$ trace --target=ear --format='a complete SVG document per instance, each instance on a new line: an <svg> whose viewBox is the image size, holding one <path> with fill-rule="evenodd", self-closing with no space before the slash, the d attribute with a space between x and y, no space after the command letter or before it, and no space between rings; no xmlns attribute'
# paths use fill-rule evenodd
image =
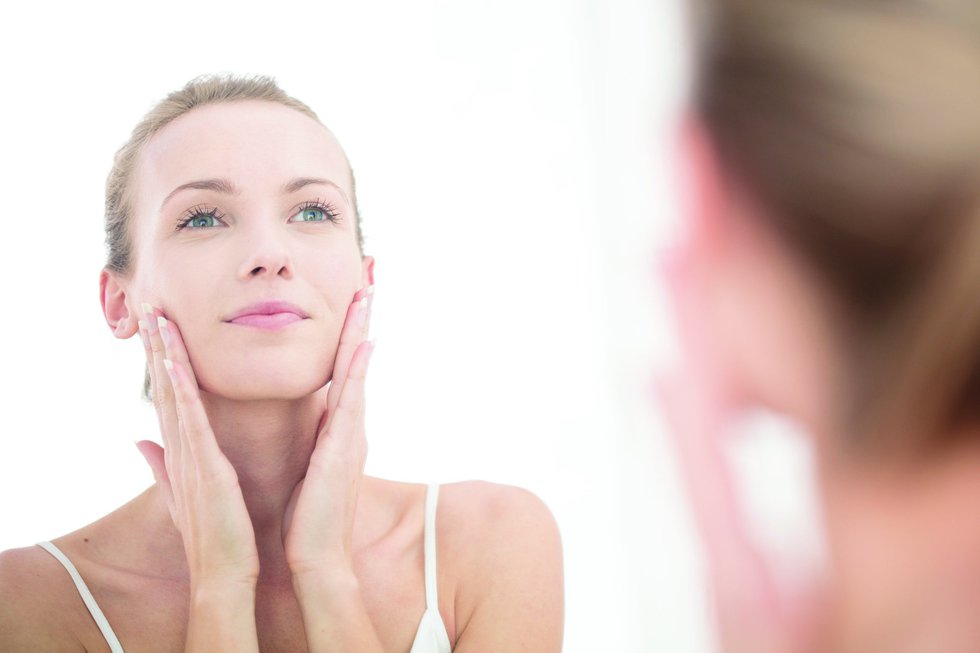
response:
<svg viewBox="0 0 980 653"><path fill-rule="evenodd" d="M374 284L374 258L371 256L364 256L362 259L362 288Z"/></svg>
<svg viewBox="0 0 980 653"><path fill-rule="evenodd" d="M683 245L699 253L716 253L725 236L728 201L726 186L717 152L702 121L696 115L686 115L681 125L677 147L679 179L679 194L684 223Z"/></svg>
<svg viewBox="0 0 980 653"><path fill-rule="evenodd" d="M100 298L104 315L108 324L114 335L118 338L125 339L133 336L138 330L138 316L131 312L127 303L127 295L125 286L114 272L103 269L100 275Z"/></svg>

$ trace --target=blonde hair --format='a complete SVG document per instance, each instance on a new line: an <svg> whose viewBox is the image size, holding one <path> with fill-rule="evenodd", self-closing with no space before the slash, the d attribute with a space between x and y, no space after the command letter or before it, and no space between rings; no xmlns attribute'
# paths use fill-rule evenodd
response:
<svg viewBox="0 0 980 653"><path fill-rule="evenodd" d="M107 255L106 269L122 274L129 274L133 256L133 243L130 229L132 213L131 178L142 148L158 132L176 119L197 107L212 104L238 102L252 100L274 102L298 111L322 124L315 112L302 102L286 94L269 76L202 75L188 82L182 89L172 92L151 108L133 130L129 139L116 153L106 182L105 205L105 224ZM356 194L352 194L355 218L355 231L359 248L363 254L363 241L360 216L357 209ZM351 187L354 192L354 179L351 171Z"/></svg>
<svg viewBox="0 0 980 653"><path fill-rule="evenodd" d="M802 257L840 302L852 367L849 384L841 388L842 424L852 442L906 451L937 448L937 437L980 421L980 41L970 3L951 0L896 0L891 3L825 0L732 0L715 2L704 18L697 63L696 106L729 176L765 207L760 216Z"/></svg>

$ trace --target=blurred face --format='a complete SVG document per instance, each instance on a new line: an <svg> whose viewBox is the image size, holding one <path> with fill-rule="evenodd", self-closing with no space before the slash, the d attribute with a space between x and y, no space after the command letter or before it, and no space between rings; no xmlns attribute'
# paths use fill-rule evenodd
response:
<svg viewBox="0 0 980 653"><path fill-rule="evenodd" d="M132 178L134 268L125 288L128 311L140 315L140 301L159 307L180 328L199 384L204 391L235 399L298 398L316 391L328 381L346 312L355 292L369 282L371 259L362 259L357 246L349 166L338 142L323 126L298 111L271 102L251 101L197 107L162 129L145 146Z"/></svg>
<svg viewBox="0 0 980 653"><path fill-rule="evenodd" d="M692 119L683 135L680 164L687 234L682 246L688 280L684 285L683 329L692 353L709 362L718 383L724 383L729 399L744 406L764 407L792 417L810 427L825 423L832 411L840 365L835 318L830 299L801 259L768 224L762 208L730 178L699 119Z"/></svg>

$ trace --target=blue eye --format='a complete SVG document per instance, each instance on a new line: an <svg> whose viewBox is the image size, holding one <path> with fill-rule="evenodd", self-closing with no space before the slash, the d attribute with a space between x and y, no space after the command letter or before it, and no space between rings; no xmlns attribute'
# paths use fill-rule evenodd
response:
<svg viewBox="0 0 980 653"><path fill-rule="evenodd" d="M176 229L181 230L186 228L197 229L212 228L218 226L221 217L215 208L208 210L203 207L194 207L183 216L178 222Z"/></svg>
<svg viewBox="0 0 980 653"><path fill-rule="evenodd" d="M214 226L215 222L215 216L211 215L204 215L198 216L189 219L185 225L186 226L201 228Z"/></svg>
<svg viewBox="0 0 980 653"><path fill-rule="evenodd" d="M318 199L317 200L306 203L298 208L298 212L288 221L295 223L330 222L335 223L339 221L339 215L331 204Z"/></svg>
<svg viewBox="0 0 980 653"><path fill-rule="evenodd" d="M326 221L330 219L326 211L322 208L313 206L315 207L307 207L303 209L293 217L300 219L290 221L303 222L319 222Z"/></svg>

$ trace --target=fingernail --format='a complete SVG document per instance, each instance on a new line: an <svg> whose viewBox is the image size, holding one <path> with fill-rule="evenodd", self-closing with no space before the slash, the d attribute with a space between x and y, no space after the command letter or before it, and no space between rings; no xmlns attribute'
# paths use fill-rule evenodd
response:
<svg viewBox="0 0 980 653"><path fill-rule="evenodd" d="M173 385L176 385L176 382L173 362L170 359L164 358L163 361L164 366L170 378Z"/></svg>
<svg viewBox="0 0 980 653"><path fill-rule="evenodd" d="M358 319L358 325L361 326L365 325L367 314L368 299L366 296L359 300Z"/></svg>
<svg viewBox="0 0 980 653"><path fill-rule="evenodd" d="M169 345L170 340L170 336L169 331L167 327L167 322L166 318L162 316L157 316L157 323L159 327L161 337L165 345Z"/></svg>
<svg viewBox="0 0 980 653"><path fill-rule="evenodd" d="M153 307L147 303L142 303L141 307L144 312L146 331L149 336L155 333L157 328L157 322L153 316Z"/></svg>

